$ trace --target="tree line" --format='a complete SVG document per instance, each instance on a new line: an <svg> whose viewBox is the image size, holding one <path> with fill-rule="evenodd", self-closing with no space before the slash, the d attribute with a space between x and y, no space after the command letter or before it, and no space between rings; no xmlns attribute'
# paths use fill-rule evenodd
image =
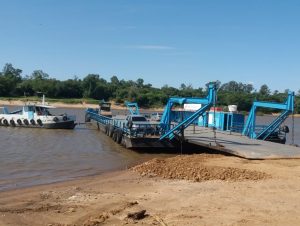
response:
<svg viewBox="0 0 300 226"><path fill-rule="evenodd" d="M45 93L48 98L90 98L98 100L112 100L118 103L124 103L124 101L135 101L142 107L162 107L167 101L170 96L193 97L205 96L208 84L203 87L194 88L193 86L182 83L179 88L165 85L160 88L153 87L151 84L147 83L141 78L137 79L136 81L120 79L116 76L112 76L109 81L104 79L98 74L89 74L82 79L76 77L62 81L52 78L46 73L41 70L34 70L31 75L22 76L22 69L15 68L12 64L6 63L0 75L0 97L10 97L33 96L40 92ZM218 91L218 105L225 106L232 104L237 104L240 111L249 111L254 100L282 102L285 100L288 90L282 93L276 90L273 93L266 84L261 86L259 90L255 89L252 84L246 84L241 82L231 81L223 84L219 81L215 81ZM296 113L300 113L300 91L298 91L296 98Z"/></svg>

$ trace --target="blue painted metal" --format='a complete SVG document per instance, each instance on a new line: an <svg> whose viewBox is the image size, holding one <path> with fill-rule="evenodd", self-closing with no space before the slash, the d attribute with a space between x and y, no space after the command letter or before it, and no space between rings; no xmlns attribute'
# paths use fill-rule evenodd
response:
<svg viewBox="0 0 300 226"><path fill-rule="evenodd" d="M208 127L208 113L205 113L199 117L198 122L198 126L203 127Z"/></svg>
<svg viewBox="0 0 300 226"><path fill-rule="evenodd" d="M288 92L288 96L285 102L284 103L264 102L255 101L249 113L249 115L245 126L243 130L243 135L245 135L251 138L252 139L256 139L265 140L276 131L285 120L288 116L294 112L294 102L295 96L294 92ZM283 111L274 121L264 128L257 135L256 130L256 112L258 107L269 108L283 110Z"/></svg>
<svg viewBox="0 0 300 226"><path fill-rule="evenodd" d="M104 116L99 114L98 111L91 108L88 108L86 111L86 116L87 114L89 118L94 120L100 123L105 124L114 124L113 122L114 120L112 118Z"/></svg>
<svg viewBox="0 0 300 226"><path fill-rule="evenodd" d="M138 115L140 114L138 104L134 102L127 102L126 100L125 104L127 108L127 109L130 113L132 115Z"/></svg>
<svg viewBox="0 0 300 226"><path fill-rule="evenodd" d="M147 135L158 132L158 129L157 131L150 129L152 128L156 128L157 124L158 123L151 123L145 125L148 127L148 131L144 131L145 124L140 123L135 123L136 127L134 128L128 128L128 126L126 126L126 120L118 119L113 119L113 118L102 115L100 115L98 111L94 109L90 108L89 108L85 111L86 115L86 119L87 118L91 119L103 125L107 125L111 126L115 129L123 130L122 131L124 135L125 134L131 137L137 137L141 135L140 133L147 133L144 135Z"/></svg>
<svg viewBox="0 0 300 226"><path fill-rule="evenodd" d="M218 130L225 131L237 132L242 133L242 132L244 125L244 115L237 113L230 112L226 112L220 111L222 112L215 112L211 111L207 113L208 115L207 127L214 127Z"/></svg>
<svg viewBox="0 0 300 226"><path fill-rule="evenodd" d="M225 114L227 114L227 131L235 132L240 133L242 133L245 123L245 116L242 114L230 112L229 112Z"/></svg>
<svg viewBox="0 0 300 226"><path fill-rule="evenodd" d="M161 135L160 140L167 138L171 141L175 136L175 134L179 134L192 123L196 121L201 115L205 114L208 109L212 106L216 99L216 89L215 84L210 84L209 87L208 94L206 98L182 98L176 97L170 98L166 106L160 123L161 131ZM201 104L202 104L202 107L196 111L191 115L179 123L173 128L171 128L172 115L172 108L174 104L178 104L183 105L184 103Z"/></svg>

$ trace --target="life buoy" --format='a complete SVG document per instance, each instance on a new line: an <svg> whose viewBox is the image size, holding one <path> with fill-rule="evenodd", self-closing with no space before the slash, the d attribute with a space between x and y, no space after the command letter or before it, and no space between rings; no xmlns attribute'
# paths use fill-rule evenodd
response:
<svg viewBox="0 0 300 226"><path fill-rule="evenodd" d="M5 126L8 126L8 122L6 118L5 120L4 118L3 123Z"/></svg>
<svg viewBox="0 0 300 226"><path fill-rule="evenodd" d="M28 126L29 125L29 121L26 119L23 120L24 124Z"/></svg>
<svg viewBox="0 0 300 226"><path fill-rule="evenodd" d="M53 120L54 122L58 122L60 120L56 117L54 117Z"/></svg>
<svg viewBox="0 0 300 226"><path fill-rule="evenodd" d="M67 119L67 116L63 116L63 121L67 121L68 117Z"/></svg>
<svg viewBox="0 0 300 226"><path fill-rule="evenodd" d="M22 123L21 119L17 119L17 121L18 125L22 125Z"/></svg>
<svg viewBox="0 0 300 226"><path fill-rule="evenodd" d="M31 119L30 122L33 126L34 125L37 123L33 120L35 119Z"/></svg>
<svg viewBox="0 0 300 226"><path fill-rule="evenodd" d="M37 123L41 126L43 126L43 123L41 119L37 119Z"/></svg>

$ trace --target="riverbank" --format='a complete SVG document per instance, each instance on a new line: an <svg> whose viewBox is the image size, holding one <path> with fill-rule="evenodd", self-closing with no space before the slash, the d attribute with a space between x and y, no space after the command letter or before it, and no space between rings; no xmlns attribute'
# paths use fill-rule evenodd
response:
<svg viewBox="0 0 300 226"><path fill-rule="evenodd" d="M98 103L96 104L83 101L79 103L66 103L58 101L52 101L46 103L49 104L55 107L60 108L82 109L93 108L97 108L99 107ZM0 106L23 106L27 101L25 100L20 100L14 99L12 100L0 100ZM122 104L117 104L113 102L110 103L112 103L111 108L113 110L125 110L127 109L126 106L120 105ZM148 111L146 110L155 111L163 111L163 108L153 108L149 109L140 109L143 111ZM39 101L28 101L33 103L37 102Z"/></svg>
<svg viewBox="0 0 300 226"><path fill-rule="evenodd" d="M0 193L0 225L50 225L54 226L63 225L297 225L300 219L300 160L293 159L286 160L251 161L239 158L217 155L200 154L189 156L180 156L163 160L155 159L125 171L120 171L61 183L46 185ZM145 210L146 217L138 220L132 218L133 214ZM195 179L200 171L201 180ZM181 180L171 178L182 178Z"/></svg>
<svg viewBox="0 0 300 226"><path fill-rule="evenodd" d="M92 108L96 108L100 106L97 104L83 102L79 103L66 103L58 101L54 102L47 102L47 104L49 104L55 107L62 108L72 108L81 109ZM25 100L0 100L0 106L23 106L27 101ZM115 110L116 109L120 110L125 109L125 107L119 106L114 104L113 106ZM32 103L39 101L35 100L37 101L28 101Z"/></svg>
<svg viewBox="0 0 300 226"><path fill-rule="evenodd" d="M99 106L98 104L85 102L85 101L80 102L76 101L78 103L68 103L57 101L52 101L48 103L54 107L61 108L80 109L94 108L98 108ZM3 99L5 100L0 100L0 106L22 106L28 101L23 100L13 99L9 100ZM126 106L125 106L111 102L112 103L111 108L113 110L125 110L127 109ZM164 110L163 108L150 108L148 109L139 109L142 111L158 111L160 112ZM270 115L266 114L262 114L261 116L279 116L279 114L278 113L274 113ZM294 114L294 117L300 117L300 114Z"/></svg>

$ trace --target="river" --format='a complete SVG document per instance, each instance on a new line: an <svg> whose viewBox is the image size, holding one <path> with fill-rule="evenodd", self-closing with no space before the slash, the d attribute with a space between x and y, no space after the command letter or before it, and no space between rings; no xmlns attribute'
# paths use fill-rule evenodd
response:
<svg viewBox="0 0 300 226"><path fill-rule="evenodd" d="M67 180L73 179L79 177L98 174L109 171L123 169L136 163L141 162L153 157L166 156L166 154L159 154L139 153L126 149L115 143L109 138L92 127L83 124L78 126L73 130L54 130L4 127L0 127L0 191ZM63 113L76 114L78 122L84 122L84 109L55 109L56 113ZM296 144L300 145L300 119L295 117L295 131L294 135ZM266 123L274 118L267 115L263 117L258 117L258 121ZM286 123L292 129L292 121L290 117ZM287 144L291 144L291 132L288 136ZM15 109L11 107L10 110Z"/></svg>
<svg viewBox="0 0 300 226"><path fill-rule="evenodd" d="M166 154L156 154L138 153L124 148L97 130L93 127L82 124L75 127L75 130L52 130L48 129L0 127L0 191L11 189L55 182L67 180L79 177L98 174L109 171L123 169L152 157L166 156ZM55 113L60 113L76 114L78 122L84 122L84 109L55 109ZM16 109L11 107L9 110Z"/></svg>

